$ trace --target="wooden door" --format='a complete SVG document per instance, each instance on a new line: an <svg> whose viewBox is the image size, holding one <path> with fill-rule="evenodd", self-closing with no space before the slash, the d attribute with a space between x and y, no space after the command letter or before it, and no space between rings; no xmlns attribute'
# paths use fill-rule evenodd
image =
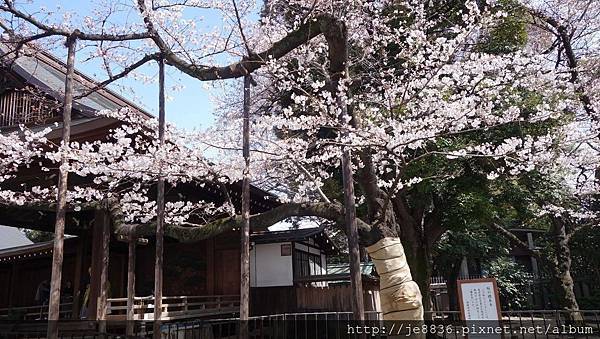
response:
<svg viewBox="0 0 600 339"><path fill-rule="evenodd" d="M240 292L240 251L237 249L228 249L226 250L217 250L215 258L215 295L238 295Z"/></svg>

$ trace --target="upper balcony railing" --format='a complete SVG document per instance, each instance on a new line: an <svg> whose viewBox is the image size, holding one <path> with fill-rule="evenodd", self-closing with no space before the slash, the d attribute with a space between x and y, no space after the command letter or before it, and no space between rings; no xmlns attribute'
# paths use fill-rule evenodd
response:
<svg viewBox="0 0 600 339"><path fill-rule="evenodd" d="M43 124L48 122L57 116L56 103L42 96L36 94L27 90L11 90L0 94L0 127L4 127L17 126L21 124L29 125L32 124Z"/></svg>

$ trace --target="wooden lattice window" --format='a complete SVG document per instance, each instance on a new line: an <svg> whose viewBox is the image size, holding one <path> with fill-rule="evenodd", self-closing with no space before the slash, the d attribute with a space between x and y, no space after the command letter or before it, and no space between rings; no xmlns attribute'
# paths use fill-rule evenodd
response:
<svg viewBox="0 0 600 339"><path fill-rule="evenodd" d="M15 89L4 91L0 96L0 127L15 126L21 124L44 124L56 118L58 103L42 94L30 88L23 89Z"/></svg>

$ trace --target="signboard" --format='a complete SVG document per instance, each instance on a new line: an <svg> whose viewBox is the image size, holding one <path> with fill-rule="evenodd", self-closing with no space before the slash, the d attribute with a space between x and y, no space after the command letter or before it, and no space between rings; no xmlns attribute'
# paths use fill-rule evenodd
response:
<svg viewBox="0 0 600 339"><path fill-rule="evenodd" d="M466 321L468 326L499 326L501 318L501 311L497 284L495 278L481 278L483 279L461 280L457 280L459 301L461 313L461 318ZM495 335L486 334L484 338L501 338L501 334ZM481 335L469 335L468 338L477 338Z"/></svg>
<svg viewBox="0 0 600 339"><path fill-rule="evenodd" d="M291 244L281 244L281 256L291 256L292 249Z"/></svg>

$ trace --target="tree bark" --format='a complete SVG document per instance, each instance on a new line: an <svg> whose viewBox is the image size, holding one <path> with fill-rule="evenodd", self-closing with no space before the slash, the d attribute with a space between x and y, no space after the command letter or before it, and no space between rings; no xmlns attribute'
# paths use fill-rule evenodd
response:
<svg viewBox="0 0 600 339"><path fill-rule="evenodd" d="M62 272L62 267L64 256L64 237L68 176L68 170L64 167L68 166L68 159L67 155L63 153L61 157L61 165L59 171L55 229L53 252L52 270L48 314L48 318L49 324L47 334L48 338L54 339L58 337L58 328L56 323L59 319L59 315ZM73 103L73 81L75 57L76 39L74 36L68 36L66 43L68 49L67 64L67 69L65 83L65 93L63 113L62 145L68 149L70 140L71 115Z"/></svg>
<svg viewBox="0 0 600 339"><path fill-rule="evenodd" d="M407 255L407 259L410 266L414 281L416 282L420 289L423 300L423 306L424 312L431 311L432 309L432 303L430 289L430 280L432 272L432 266L431 257L428 249L423 246L416 248L413 247L410 255Z"/></svg>
<svg viewBox="0 0 600 339"><path fill-rule="evenodd" d="M574 284L571 272L571 256L564 222L560 218L552 217L553 229L553 242L556 259L556 265L553 271L559 298L559 304L562 309L566 311L566 319L571 322L584 320L579 310L579 306L574 291Z"/></svg>

